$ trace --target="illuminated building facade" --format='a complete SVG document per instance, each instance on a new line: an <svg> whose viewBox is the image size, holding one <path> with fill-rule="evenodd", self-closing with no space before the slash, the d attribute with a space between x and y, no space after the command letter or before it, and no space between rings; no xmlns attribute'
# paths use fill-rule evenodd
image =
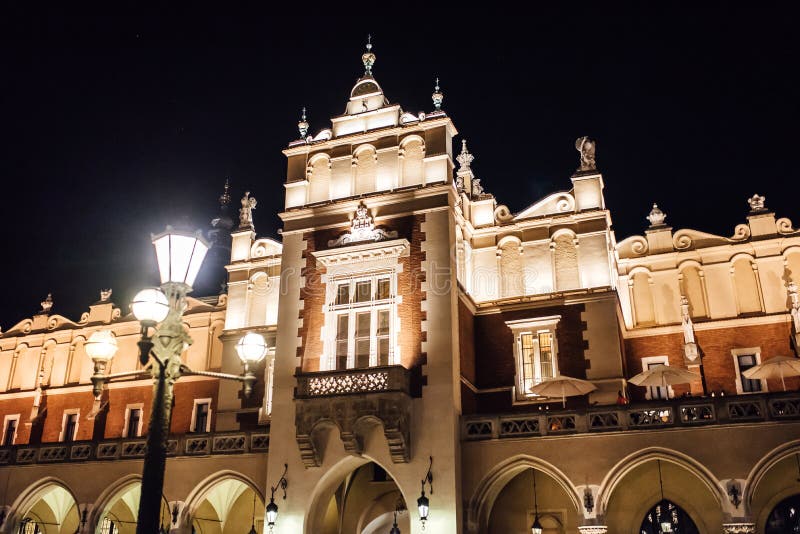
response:
<svg viewBox="0 0 800 534"><path fill-rule="evenodd" d="M275 533L389 533L395 521L401 532L523 533L535 523L546 533L765 532L784 532L800 499L800 383L797 378L749 379L743 372L774 357L795 355L800 324L800 231L767 209L764 197L750 197L748 218L727 237L668 227L665 214L654 205L645 234L616 242L591 139L577 139L578 165L565 187L516 214L498 202L477 177L466 142L453 143L458 131L442 108L443 94L436 86L432 112L412 114L389 101L371 71L376 58L369 48L362 58L366 71L353 87L344 113L312 136L305 118L298 124L301 138L289 144L281 241L257 236L249 214L256 201L245 194L240 224L215 218L214 235L230 252L226 293L189 300L184 322L194 341L183 358L196 371L239 373L234 345L249 330L263 334L271 348L251 399L242 398L238 386L210 376L192 376L177 382L162 522L168 532L232 533L267 530L263 508L273 495L279 510ZM92 365L83 345L93 331L109 329L121 347L108 372L136 371L139 323L105 291L78 322L52 313L52 299L44 300L41 312L0 334L0 501L2 533L133 533L152 386L148 379L111 382L98 402L91 394ZM698 379L683 384L637 387L627 380L658 364L692 371ZM586 396L548 399L529 390L562 375L587 381L596 388ZM422 491L430 502L430 515L423 523L416 503ZM271 491L285 471L289 487Z"/></svg>

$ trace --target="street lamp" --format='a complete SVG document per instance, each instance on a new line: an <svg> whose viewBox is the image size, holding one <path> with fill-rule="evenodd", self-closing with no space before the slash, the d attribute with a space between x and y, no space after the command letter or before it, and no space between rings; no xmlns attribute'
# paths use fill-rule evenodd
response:
<svg viewBox="0 0 800 534"><path fill-rule="evenodd" d="M533 469L533 484L534 496L535 514L533 523L531 526L531 534L543 534L543 528L539 520L538 511L538 504L536 484L536 469Z"/></svg>
<svg viewBox="0 0 800 534"><path fill-rule="evenodd" d="M422 530L425 530L425 526L428 519L430 504L429 500L425 493L426 482L429 485L430 493L433 494L432 455L430 459L429 469L421 481L421 495L417 500L417 504L421 522L422 524Z"/></svg>
<svg viewBox="0 0 800 534"><path fill-rule="evenodd" d="M276 485L271 487L271 493L270 502L266 507L265 513L268 526L271 533L276 523L278 512L278 507L274 500L274 493L280 488L283 492L283 499L286 500L287 494L288 480L285 478L288 471L288 464L285 464L284 472Z"/></svg>
<svg viewBox="0 0 800 534"><path fill-rule="evenodd" d="M184 375L199 375L244 382L244 397L249 397L256 378L249 366L261 360L266 353L266 343L261 335L253 334L240 342L243 351L237 350L245 366L245 373L241 375L192 370L181 361L181 355L192 342L183 325L182 315L186 307L186 296L191 290L208 249L208 244L199 232L195 234L178 231L168 226L165 232L152 236L161 280L161 287L141 290L132 301L132 311L141 324L141 337L138 343L140 361L145 369L108 375L104 374L106 366L116 350L116 341L110 332L95 332L86 343L86 351L95 363L95 371L92 379L95 402L94 414L99 413L103 384L117 378L151 376L154 382L153 402L147 437L147 445L143 469L140 504L137 521L137 534L151 534L159 531L161 502L166 462L167 444L172 412L174 382Z"/></svg>

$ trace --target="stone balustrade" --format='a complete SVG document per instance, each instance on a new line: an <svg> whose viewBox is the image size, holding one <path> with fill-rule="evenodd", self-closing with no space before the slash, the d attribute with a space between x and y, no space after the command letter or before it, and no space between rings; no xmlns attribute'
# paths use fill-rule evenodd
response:
<svg viewBox="0 0 800 534"><path fill-rule="evenodd" d="M138 459L143 459L146 451L146 438L125 438L97 441L81 441L66 443L46 443L38 445L20 445L0 448L0 466L11 465L44 464L50 463ZM168 456L198 456L220 454L268 453L269 443L269 432L226 432L205 434L188 434L180 436L171 436L168 442Z"/></svg>
<svg viewBox="0 0 800 534"><path fill-rule="evenodd" d="M668 401L653 401L623 406L595 406L579 410L542 410L524 414L467 415L462 418L462 437L466 440L496 439L583 433L591 433L701 426L720 424L746 423L800 419L800 393L796 392L673 399Z"/></svg>

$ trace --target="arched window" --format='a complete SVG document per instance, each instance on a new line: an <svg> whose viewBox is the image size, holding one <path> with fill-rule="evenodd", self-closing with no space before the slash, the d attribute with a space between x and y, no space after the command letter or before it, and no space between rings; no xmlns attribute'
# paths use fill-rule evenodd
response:
<svg viewBox="0 0 800 534"><path fill-rule="evenodd" d="M309 203L314 203L330 200L330 183L331 179L330 160L326 157L319 157L313 159L310 165L310 177L309 175L310 184Z"/></svg>
<svg viewBox="0 0 800 534"><path fill-rule="evenodd" d="M684 295L689 301L689 309L691 317L707 317L708 313L706 309L704 294L704 288L699 269L696 267L686 267L681 271Z"/></svg>
<svg viewBox="0 0 800 534"><path fill-rule="evenodd" d="M641 534L660 534L664 533L699 534L699 531L690 516L681 508L667 499L661 501L648 511L642 522L640 530ZM664 529L662 525L666 526L667 522L670 526Z"/></svg>
<svg viewBox="0 0 800 534"><path fill-rule="evenodd" d="M366 147L357 152L356 159L356 171L355 194L358 195L376 191L376 178L377 172L376 151L371 147Z"/></svg>
<svg viewBox="0 0 800 534"><path fill-rule="evenodd" d="M795 494L781 501L771 512L768 517L764 530L764 534L780 534L800 532L800 494Z"/></svg>
<svg viewBox="0 0 800 534"><path fill-rule="evenodd" d="M655 316L653 296L650 277L648 273L642 272L638 272L631 278L632 286L632 294L633 306L635 314L635 322L637 326L642 325L650 325L655 324L656 320Z"/></svg>
<svg viewBox="0 0 800 534"><path fill-rule="evenodd" d="M560 291L572 289L576 289L580 287L580 279L578 265L578 253L573 234L563 233L555 237L553 241L556 290Z"/></svg>
<svg viewBox="0 0 800 534"><path fill-rule="evenodd" d="M402 168L402 181L401 186L414 185L424 183L423 169L424 147L423 142L419 139L414 138L402 144L401 148L403 153Z"/></svg>
<svg viewBox="0 0 800 534"><path fill-rule="evenodd" d="M759 293L758 284L751 260L748 258L743 257L736 260L733 265L733 277L735 290L740 314L762 312L761 299Z"/></svg>
<svg viewBox="0 0 800 534"><path fill-rule="evenodd" d="M522 257L520 251L520 243L515 237L502 242L499 249L500 259L500 278L501 296L506 297L522 295L524 293L523 276L523 266Z"/></svg>

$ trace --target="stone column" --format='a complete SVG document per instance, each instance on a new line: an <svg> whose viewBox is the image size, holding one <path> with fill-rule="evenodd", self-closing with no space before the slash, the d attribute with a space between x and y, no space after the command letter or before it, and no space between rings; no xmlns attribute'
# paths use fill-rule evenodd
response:
<svg viewBox="0 0 800 534"><path fill-rule="evenodd" d="M755 534L756 530L756 524L745 519L737 519L737 522L723 523L722 528L722 534Z"/></svg>

